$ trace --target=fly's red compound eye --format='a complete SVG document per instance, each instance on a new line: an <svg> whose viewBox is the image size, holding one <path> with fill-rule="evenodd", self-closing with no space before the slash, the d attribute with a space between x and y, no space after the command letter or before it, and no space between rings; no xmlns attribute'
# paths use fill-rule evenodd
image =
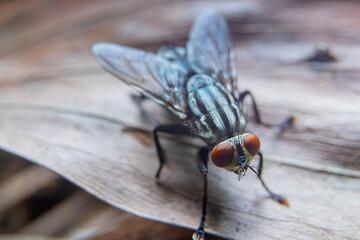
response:
<svg viewBox="0 0 360 240"><path fill-rule="evenodd" d="M247 151L253 156L254 156L259 152L260 148L260 141L258 137L256 135L252 134L245 134L243 137L244 145Z"/></svg>
<svg viewBox="0 0 360 240"><path fill-rule="evenodd" d="M234 151L230 143L221 143L212 150L211 154L211 158L214 164L218 167L223 167L221 168L228 166L232 161Z"/></svg>

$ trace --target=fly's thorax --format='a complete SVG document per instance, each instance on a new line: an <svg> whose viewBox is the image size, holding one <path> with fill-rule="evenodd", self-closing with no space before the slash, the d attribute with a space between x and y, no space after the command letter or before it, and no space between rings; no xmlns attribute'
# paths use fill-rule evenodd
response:
<svg viewBox="0 0 360 240"><path fill-rule="evenodd" d="M219 167L223 168L229 171L234 172L242 177L245 173L253 158L258 152L260 148L260 140L255 134L246 133L228 139L216 145L213 149L211 153L211 158L214 164Z"/></svg>
<svg viewBox="0 0 360 240"><path fill-rule="evenodd" d="M188 111L188 118L192 124L197 135L210 145L212 146L219 142L232 137L236 134L243 133L246 121L239 108L237 102L234 98L231 93L227 91L223 85L210 76L203 74L196 74L189 79L186 84L186 96Z"/></svg>

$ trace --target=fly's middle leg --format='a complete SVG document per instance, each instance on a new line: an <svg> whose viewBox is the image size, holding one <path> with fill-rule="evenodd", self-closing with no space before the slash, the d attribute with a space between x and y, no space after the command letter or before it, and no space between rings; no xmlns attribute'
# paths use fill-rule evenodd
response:
<svg viewBox="0 0 360 240"><path fill-rule="evenodd" d="M198 167L202 175L203 181L203 193L202 198L203 196L202 209L202 215L200 219L200 223L198 228L196 232L192 235L193 240L201 240L205 239L204 236L205 235L204 228L206 214L207 194L207 176L208 170L207 166L209 149L207 147L204 147L200 148L197 155L197 159Z"/></svg>
<svg viewBox="0 0 360 240"><path fill-rule="evenodd" d="M252 102L252 107L254 114L256 124L257 123L262 125L266 127L279 127L279 131L278 131L277 135L280 135L286 130L292 126L295 120L295 116L291 115L293 116L288 117L284 120L278 124L274 124L266 123L261 120L259 111L257 107L257 105L253 96L250 91L247 90L241 93L238 100L240 110L242 107L243 102L245 98L245 97L249 96L251 98Z"/></svg>
<svg viewBox="0 0 360 240"><path fill-rule="evenodd" d="M189 135L190 133L190 129L187 125L181 124L162 124L156 126L153 131L154 139L160 164L158 169L156 173L156 178L159 178L160 174L160 173L165 162L165 158L164 155L163 150L159 141L158 133L161 132L171 134L180 134Z"/></svg>
<svg viewBox="0 0 360 240"><path fill-rule="evenodd" d="M261 120L260 115L258 110L257 105L254 98L253 97L250 91L247 90L241 93L240 94L238 101L239 103L239 108L242 109L242 105L244 100L246 96L249 96L251 98L252 102L252 107L254 112L255 122L259 124L263 124L264 123ZM264 124L265 125L267 125L268 124Z"/></svg>

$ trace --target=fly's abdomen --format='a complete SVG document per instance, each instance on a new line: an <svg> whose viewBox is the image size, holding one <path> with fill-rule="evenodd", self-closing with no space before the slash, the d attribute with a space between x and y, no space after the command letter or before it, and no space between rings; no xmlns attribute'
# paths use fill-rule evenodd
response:
<svg viewBox="0 0 360 240"><path fill-rule="evenodd" d="M192 122L192 126L197 130L197 134L210 144L215 144L215 143L234 136L240 134L245 126L245 120L239 109L235 100L231 94L227 91L225 89L223 85L207 75L200 74L192 77L187 83L187 96L189 113L189 118Z"/></svg>

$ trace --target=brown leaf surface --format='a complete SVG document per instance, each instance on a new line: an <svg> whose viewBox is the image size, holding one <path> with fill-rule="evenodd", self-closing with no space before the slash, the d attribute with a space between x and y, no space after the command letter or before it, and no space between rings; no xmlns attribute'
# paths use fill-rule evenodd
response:
<svg viewBox="0 0 360 240"><path fill-rule="evenodd" d="M239 67L239 89L251 89L255 96L263 117L267 122L276 122L291 114L297 117L296 125L277 139L275 129L269 129L249 123L249 129L260 136L265 160L264 178L272 189L288 196L291 206L287 208L268 200L258 180L250 173L239 183L235 175L216 168L210 164L208 213L206 230L228 238L243 239L358 239L360 226L360 170L360 84L360 48L358 44L360 25L357 21L360 5L354 1L293 1L251 2L223 1L219 3L176 1L87 1L66 2L60 1L1 1L0 28L0 147L53 170L109 204L143 217L196 229L200 217L201 201L201 178L194 161L198 140L178 139L164 135L162 139L168 161L158 182L153 178L158 165L155 148L149 139L153 125L176 121L163 109L150 101L144 102L140 108L130 97L131 90L101 69L90 52L91 44L98 41L108 41L153 50L167 41L184 41L195 14L206 6L218 7L229 19L236 43ZM317 44L322 41L328 42L339 61L333 64L315 65L300 63L314 52Z"/></svg>

